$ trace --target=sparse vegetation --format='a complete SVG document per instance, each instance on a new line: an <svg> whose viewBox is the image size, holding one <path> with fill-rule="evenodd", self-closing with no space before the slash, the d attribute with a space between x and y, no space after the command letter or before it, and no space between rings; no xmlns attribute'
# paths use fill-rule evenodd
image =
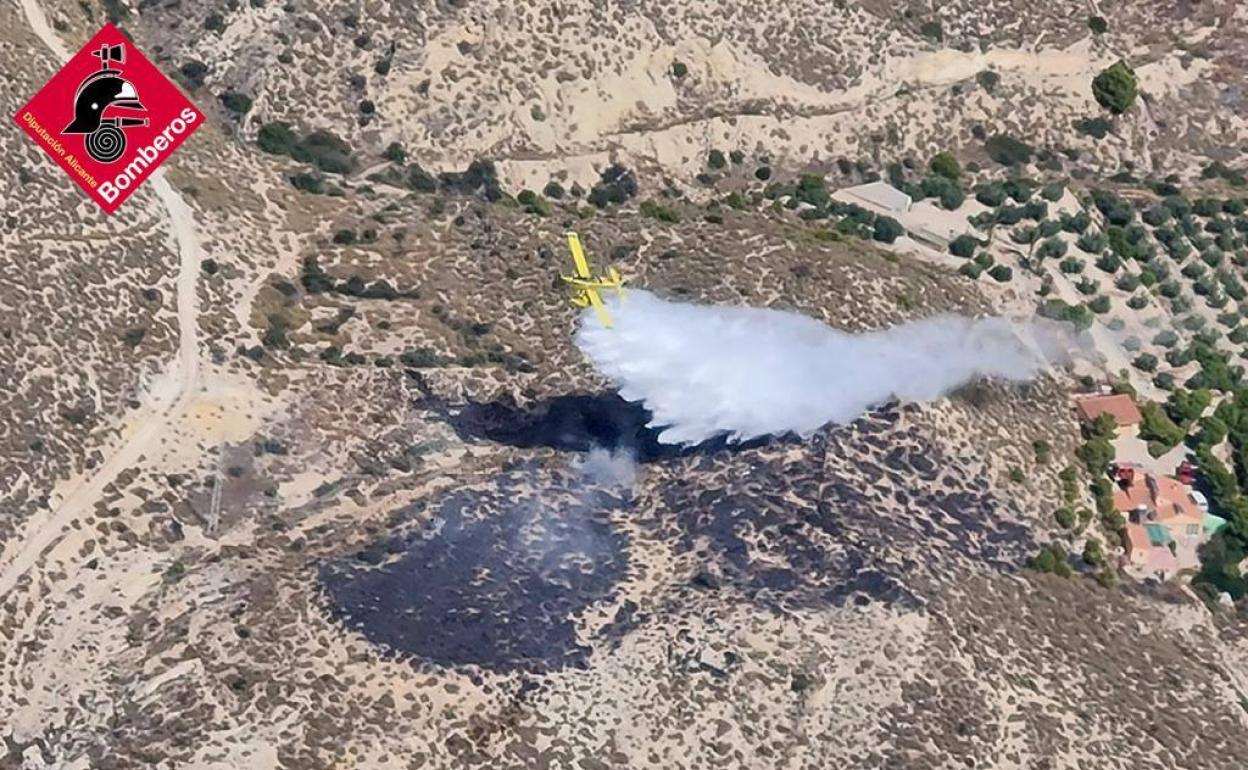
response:
<svg viewBox="0 0 1248 770"><path fill-rule="evenodd" d="M1006 135L998 134L990 137L985 144L985 149L990 158L1001 165L1009 166L1024 165L1031 162L1033 150L1029 145L1013 137Z"/></svg>
<svg viewBox="0 0 1248 770"><path fill-rule="evenodd" d="M677 212L669 207L658 203L652 200L646 200L641 203L639 210L642 215L662 222L672 224L681 222L681 218Z"/></svg>
<svg viewBox="0 0 1248 770"><path fill-rule="evenodd" d="M346 174L355 169L350 147L340 138L328 131L316 130L300 140L287 122L274 121L261 126L257 135L257 143L264 152L276 155L286 155L298 161L310 163L324 173Z"/></svg>
<svg viewBox="0 0 1248 770"><path fill-rule="evenodd" d="M600 209L612 204L621 204L636 196L638 189L637 179L634 172L618 164L612 164L601 173L599 182L594 185L588 197L588 202Z"/></svg>
<svg viewBox="0 0 1248 770"><path fill-rule="evenodd" d="M250 111L253 103L251 97L244 93L232 90L228 90L221 95L221 104L228 110L238 115L243 115Z"/></svg>

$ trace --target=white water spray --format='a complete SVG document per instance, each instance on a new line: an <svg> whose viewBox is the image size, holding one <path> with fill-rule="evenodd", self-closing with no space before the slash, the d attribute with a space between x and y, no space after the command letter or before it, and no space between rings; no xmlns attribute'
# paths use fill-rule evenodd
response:
<svg viewBox="0 0 1248 770"><path fill-rule="evenodd" d="M652 415L651 426L663 428L658 440L671 444L693 444L723 435L732 441L789 433L808 436L827 423L846 423L892 398L918 403L936 399L981 375L1022 382L1033 378L1050 365L1064 362L1075 337L1069 326L1038 320L1016 322L1003 318L974 319L945 315L908 323L877 332L851 335L797 313L747 307L715 307L663 300L644 290L630 290L624 299L607 299L615 325L605 329L589 309L584 313L574 341L596 368L619 387L622 398L643 402Z"/></svg>

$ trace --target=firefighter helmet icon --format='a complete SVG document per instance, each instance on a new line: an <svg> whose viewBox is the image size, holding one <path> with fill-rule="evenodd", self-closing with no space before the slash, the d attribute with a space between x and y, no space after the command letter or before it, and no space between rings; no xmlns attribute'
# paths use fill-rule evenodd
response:
<svg viewBox="0 0 1248 770"><path fill-rule="evenodd" d="M101 69L86 77L79 86L74 98L74 120L63 130L63 134L85 134L85 147L91 157L100 163L110 163L119 159L126 150L125 128L148 125L148 118L107 114L115 108L147 112L133 84L121 76L121 70L111 66L114 61L119 65L125 64L125 44L103 46L91 54L100 59Z"/></svg>

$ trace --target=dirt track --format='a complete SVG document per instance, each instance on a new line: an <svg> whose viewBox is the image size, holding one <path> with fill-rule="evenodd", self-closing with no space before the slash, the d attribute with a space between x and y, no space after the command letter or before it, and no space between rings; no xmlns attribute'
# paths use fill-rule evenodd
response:
<svg viewBox="0 0 1248 770"><path fill-rule="evenodd" d="M6 548L0 576L0 597L7 596L19 579L35 566L40 557L78 517L87 511L109 483L123 470L134 463L161 434L171 417L185 410L192 399L199 381L198 299L196 286L202 251L192 212L178 191L171 186L161 170L151 176L152 188L169 215L180 258L177 286L177 308L179 335L179 354L151 386L144 405L126 421L120 442L103 463L91 473L66 482L56 491L62 500L48 518L30 522L25 533ZM35 0L22 0L22 9L32 29L59 60L69 60L70 52L52 30L42 9Z"/></svg>

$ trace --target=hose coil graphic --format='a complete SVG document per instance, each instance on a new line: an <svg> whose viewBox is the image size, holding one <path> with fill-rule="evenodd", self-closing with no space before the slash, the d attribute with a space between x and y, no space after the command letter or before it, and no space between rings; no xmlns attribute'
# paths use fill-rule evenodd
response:
<svg viewBox="0 0 1248 770"><path fill-rule="evenodd" d="M98 162L109 163L117 160L125 152L126 142L124 132L116 125L104 124L86 137L85 145L89 155Z"/></svg>

